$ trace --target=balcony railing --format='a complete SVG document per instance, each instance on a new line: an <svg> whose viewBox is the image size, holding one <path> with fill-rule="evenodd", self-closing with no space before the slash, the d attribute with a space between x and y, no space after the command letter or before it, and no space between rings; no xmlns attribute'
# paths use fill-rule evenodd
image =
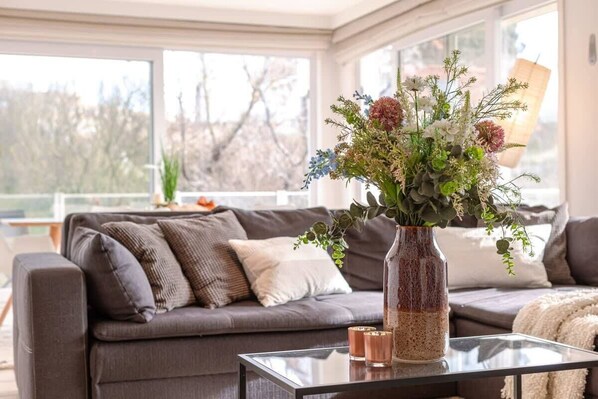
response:
<svg viewBox="0 0 598 399"><path fill-rule="evenodd" d="M19 209L24 210L27 217L47 217L61 219L69 213L80 212L137 210L153 210L149 193L91 193L73 194L59 193L45 194L0 194L0 209ZM218 205L223 205L253 209L278 208L284 207L293 208L307 207L309 203L309 191L254 191L252 192L179 192L177 196L177 202L184 204L189 203L195 203L199 197L204 196L209 200L213 200Z"/></svg>

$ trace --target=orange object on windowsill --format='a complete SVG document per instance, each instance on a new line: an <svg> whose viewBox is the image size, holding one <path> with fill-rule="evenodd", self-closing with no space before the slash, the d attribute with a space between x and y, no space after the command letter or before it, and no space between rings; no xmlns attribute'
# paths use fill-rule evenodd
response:
<svg viewBox="0 0 598 399"><path fill-rule="evenodd" d="M206 197L202 196L198 199L198 200L196 204L204 207L210 210L214 209L216 206L216 205L213 200L208 201Z"/></svg>

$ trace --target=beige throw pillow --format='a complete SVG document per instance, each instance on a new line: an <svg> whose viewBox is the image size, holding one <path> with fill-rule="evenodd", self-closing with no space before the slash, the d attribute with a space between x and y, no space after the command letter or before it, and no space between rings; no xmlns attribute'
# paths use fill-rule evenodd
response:
<svg viewBox="0 0 598 399"><path fill-rule="evenodd" d="M149 281L154 297L157 312L159 313L171 310L175 308L191 305L196 303L189 281L185 277L178 262L165 239L161 230L157 224L147 225L130 222L110 222L102 225L109 235L118 241L131 252L141 265Z"/></svg>
<svg viewBox="0 0 598 399"><path fill-rule="evenodd" d="M262 240L228 240L240 259L253 291L262 305L266 307L278 305L306 297L329 294L351 293L351 289L326 251L310 245L300 246L296 251L293 248L296 237L278 237Z"/></svg>
<svg viewBox="0 0 598 399"><path fill-rule="evenodd" d="M448 227L444 229L436 229L436 237L440 248L446 257L448 264L448 283L449 289L486 287L503 288L528 288L551 287L546 270L542 261L545 247L551 233L551 224L543 224L542 225L528 226L526 228L534 249L534 255L530 256L522 251L521 247L518 243L514 244L513 255L515 259L515 276L509 276L503 263L501 256L497 254L496 243L498 231L489 237L484 228L470 228Z"/></svg>
<svg viewBox="0 0 598 399"><path fill-rule="evenodd" d="M221 213L193 219L165 219L158 222L169 244L181 265L184 273L190 282L197 300L206 307L211 308L221 307L236 301L249 298L251 294L250 288L236 255L228 242L231 239L247 239L246 233L231 210Z"/></svg>

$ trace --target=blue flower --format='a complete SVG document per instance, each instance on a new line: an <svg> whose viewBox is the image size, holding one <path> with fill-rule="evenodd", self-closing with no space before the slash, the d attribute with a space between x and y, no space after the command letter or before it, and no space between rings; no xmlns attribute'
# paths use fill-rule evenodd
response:
<svg viewBox="0 0 598 399"><path fill-rule="evenodd" d="M305 176L304 184L302 189L308 188L312 181L327 176L337 169L336 155L332 149L325 150L317 150L315 156L309 161L308 172Z"/></svg>

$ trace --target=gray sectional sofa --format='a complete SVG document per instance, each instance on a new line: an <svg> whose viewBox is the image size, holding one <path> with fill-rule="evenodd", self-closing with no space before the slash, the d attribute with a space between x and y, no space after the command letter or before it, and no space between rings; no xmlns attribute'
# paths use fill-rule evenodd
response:
<svg viewBox="0 0 598 399"><path fill-rule="evenodd" d="M306 299L266 309L254 300L242 301L214 310L197 307L180 308L154 317L151 322L143 324L105 319L89 307L83 270L69 260L69 241L75 228L82 225L102 232L102 223L126 220L138 223L155 223L157 218L191 215L171 213L108 214L70 214L65 221L61 254L28 254L17 256L14 265L14 335L15 369L21 398L72 399L236 398L237 369L236 354L241 353L330 346L346 344L346 327L355 324L380 326L382 322L382 261L394 237L394 223L382 218L372 221L361 235L351 235L348 239L351 247L343 272L355 292L347 295L333 295ZM569 263L578 285L538 289L468 289L450 293L452 336L465 336L508 332L519 309L529 301L548 292L579 289L587 285L598 285L598 253L595 249L598 235L598 219L571 219L567 227ZM329 218L329 213L324 207L305 210L254 211L233 209L250 239L298 235L316 220ZM455 395L478 399L499 398L502 379L485 380L406 388L369 395L378 398L431 398ZM249 375L249 398L288 398L287 394L268 381ZM593 370L588 377L587 398L598 398L598 371ZM352 395L339 394L333 397L348 398Z"/></svg>

